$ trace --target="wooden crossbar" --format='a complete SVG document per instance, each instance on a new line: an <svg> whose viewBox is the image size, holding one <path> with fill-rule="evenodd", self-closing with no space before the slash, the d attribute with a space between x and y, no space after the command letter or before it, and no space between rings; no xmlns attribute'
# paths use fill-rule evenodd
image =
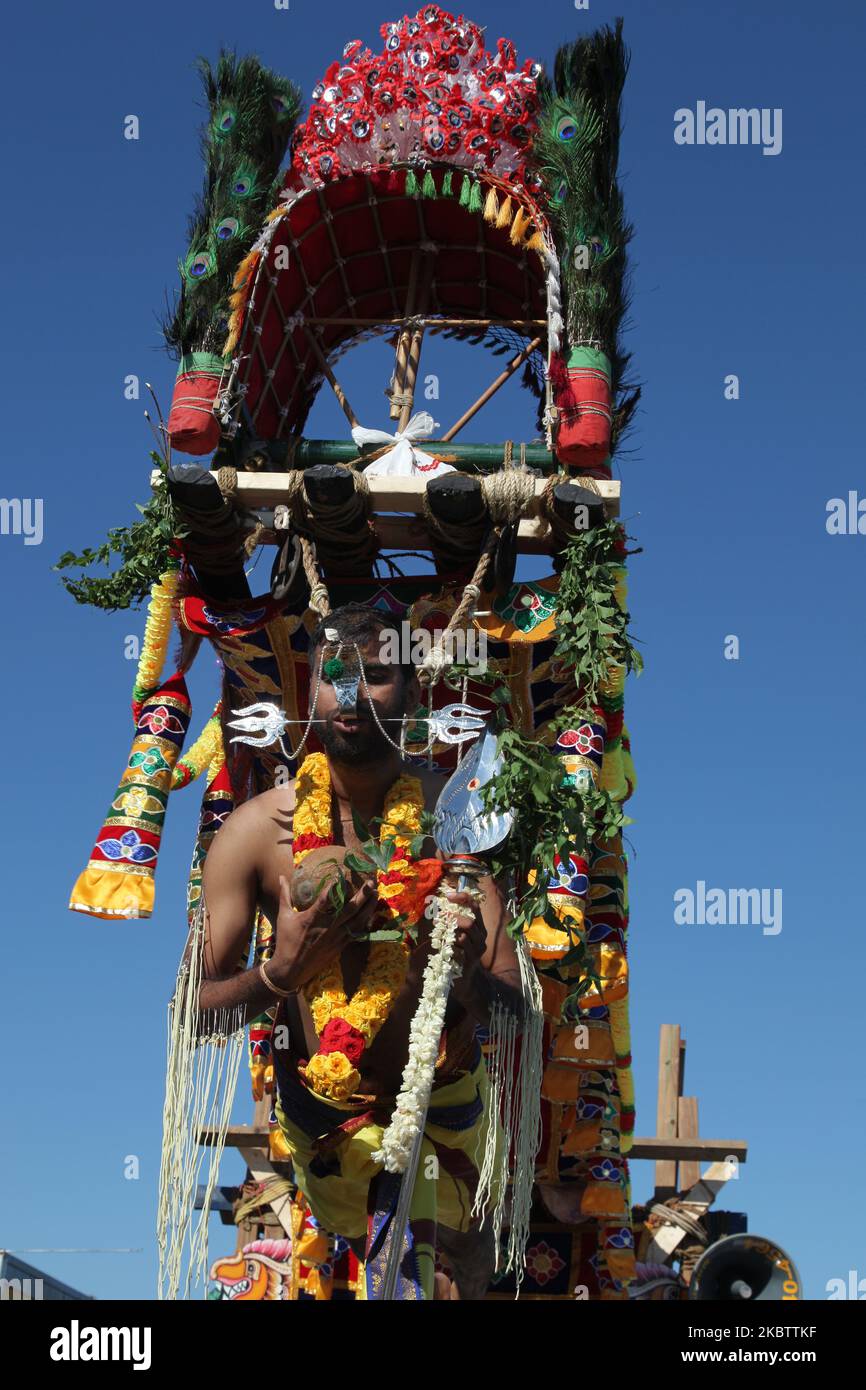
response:
<svg viewBox="0 0 866 1390"><path fill-rule="evenodd" d="M636 1137L627 1158L657 1162L661 1159L669 1159L673 1161L722 1162L730 1156L740 1162L746 1162L748 1147L746 1141L737 1139L711 1139L707 1138L662 1140L656 1137ZM246 1125L229 1126L224 1142L227 1148L247 1149L268 1148L268 1130ZM212 1146L216 1141L216 1131L205 1129L200 1132L199 1145Z"/></svg>
<svg viewBox="0 0 866 1390"><path fill-rule="evenodd" d="M426 480L422 474L408 477L384 476L367 478L372 498L376 532L384 549L429 550L430 538L426 524L422 519ZM245 511L269 511L280 505L286 497L289 475L285 473L249 471L237 473L236 503ZM547 481L540 477L535 482L535 503L530 515L519 522L516 548L520 554L546 554L550 551L551 533L549 524L540 514L539 502ZM614 479L593 482L604 505L606 517L617 517L620 510L620 483ZM158 469L151 474L152 485L162 478ZM578 475L568 480L580 485L587 482Z"/></svg>
<svg viewBox="0 0 866 1390"><path fill-rule="evenodd" d="M374 476L367 477L374 509L378 513L396 512L422 514L426 482L424 475L405 476ZM250 509L276 506L285 499L289 483L289 475L285 473L241 472L237 476L237 497L241 506ZM620 482L613 480L601 480L597 484L599 496L613 516L618 513L620 498ZM546 485L546 479L535 479L535 515ZM578 475L568 480L580 485L586 482Z"/></svg>

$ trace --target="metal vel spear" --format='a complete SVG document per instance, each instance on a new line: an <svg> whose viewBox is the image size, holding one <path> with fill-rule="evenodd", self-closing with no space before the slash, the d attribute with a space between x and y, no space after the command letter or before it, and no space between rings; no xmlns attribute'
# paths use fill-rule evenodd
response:
<svg viewBox="0 0 866 1390"><path fill-rule="evenodd" d="M497 736L488 726L449 779L439 796L434 816L434 837L437 847L446 858L449 866L460 871L458 887L461 892L472 879L477 879L485 870L482 856L489 854L503 843L512 829L514 818L512 812L485 812L482 801L482 789L500 770L503 760L496 755ZM393 1223L393 1230L382 1284L381 1301L394 1301L395 1297L411 1203L417 1177L429 1103L428 1098L401 1181ZM448 982L449 992L458 971L455 965Z"/></svg>

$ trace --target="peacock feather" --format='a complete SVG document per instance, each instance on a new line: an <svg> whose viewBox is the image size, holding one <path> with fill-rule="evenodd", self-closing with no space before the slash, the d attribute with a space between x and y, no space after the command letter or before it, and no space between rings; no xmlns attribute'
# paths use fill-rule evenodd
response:
<svg viewBox="0 0 866 1390"><path fill-rule="evenodd" d="M630 57L622 39L622 20L617 20L614 28L606 26L561 48L556 55L553 78L541 78L538 128L534 138L534 157L548 197L550 221L561 263L564 317L570 346L596 346L611 359L613 396L620 391L628 356L620 348L619 333L627 306L626 279L626 248L633 231L625 218L622 192L617 177L621 124L621 97ZM620 404L620 418L633 408L634 400Z"/></svg>
<svg viewBox="0 0 866 1390"><path fill-rule="evenodd" d="M209 119L201 138L206 171L203 190L190 219L188 251L180 264L181 288L174 310L164 325L164 337L171 353L181 359L193 352L221 355L228 332L232 283L238 267L259 233L265 217L276 200L279 170L301 110L301 95L297 86L263 66L256 57L242 57L223 51L214 67L205 59L198 62L209 110Z"/></svg>

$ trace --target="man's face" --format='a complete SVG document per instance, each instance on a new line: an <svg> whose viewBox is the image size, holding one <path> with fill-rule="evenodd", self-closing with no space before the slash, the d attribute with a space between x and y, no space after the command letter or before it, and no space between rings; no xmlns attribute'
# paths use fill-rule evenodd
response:
<svg viewBox="0 0 866 1390"><path fill-rule="evenodd" d="M358 765L377 761L389 746L376 724L371 711L371 700L381 722L392 740L399 742L399 721L410 706L415 709L421 695L416 678L405 682L400 666L381 660L381 642L378 636L358 644L363 664L363 670L353 643L348 641L337 656L337 644L326 643L315 653L311 679L311 699L315 686L315 673L319 659L323 655L322 674L314 716L326 722L316 730L327 755L336 762ZM353 708L341 708L337 692L341 682L351 682L358 678L357 698ZM327 675L328 663L335 658L343 664L339 675Z"/></svg>

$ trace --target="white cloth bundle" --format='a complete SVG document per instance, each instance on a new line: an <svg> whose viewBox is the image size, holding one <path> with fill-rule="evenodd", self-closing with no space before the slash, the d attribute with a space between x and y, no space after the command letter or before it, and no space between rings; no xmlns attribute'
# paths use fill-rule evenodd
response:
<svg viewBox="0 0 866 1390"><path fill-rule="evenodd" d="M394 444L390 450L363 469L368 476L410 476L422 473L427 477L434 477L454 470L452 466L438 460L416 448L414 442L429 438L438 425L428 412L420 412L411 418L405 430L394 434L358 426L352 429L353 440L358 446Z"/></svg>

